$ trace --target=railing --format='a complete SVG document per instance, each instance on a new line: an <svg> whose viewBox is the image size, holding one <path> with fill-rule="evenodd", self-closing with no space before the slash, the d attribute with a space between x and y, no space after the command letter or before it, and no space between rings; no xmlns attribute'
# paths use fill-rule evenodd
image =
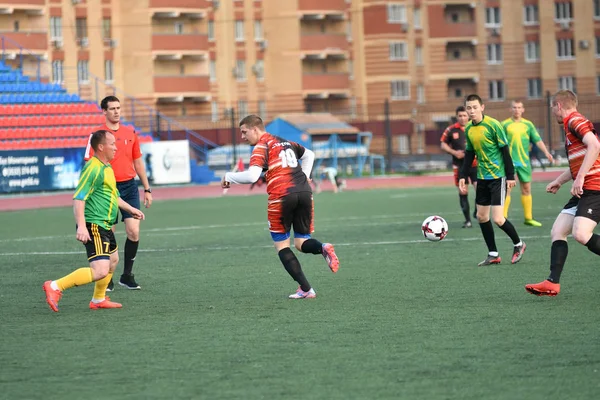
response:
<svg viewBox="0 0 600 400"><path fill-rule="evenodd" d="M155 137L165 137L170 140L175 132L183 132L190 142L190 146L197 152L197 160L205 162L208 150L218 145L161 113L154 108L102 79L88 72L85 77L80 75L76 67L64 67L59 70L52 70L52 64L43 57L30 51L6 36L0 35L1 54L0 59L6 64L18 70L25 75L33 77L38 81L59 84L70 93L77 93L83 100L99 104L104 97L111 95L118 97L121 103L122 111L125 117L125 121L134 125L143 132L151 134Z"/></svg>

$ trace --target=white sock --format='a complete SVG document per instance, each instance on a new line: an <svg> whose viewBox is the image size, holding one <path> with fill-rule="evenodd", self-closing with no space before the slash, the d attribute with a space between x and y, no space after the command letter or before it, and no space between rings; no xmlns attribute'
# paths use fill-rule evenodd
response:
<svg viewBox="0 0 600 400"><path fill-rule="evenodd" d="M105 299L106 298L98 299L92 298L92 300L91 301L96 304L103 302Z"/></svg>
<svg viewBox="0 0 600 400"><path fill-rule="evenodd" d="M51 288L54 290L60 291L60 290L56 282L57 281L52 281L51 284Z"/></svg>
<svg viewBox="0 0 600 400"><path fill-rule="evenodd" d="M514 247L522 246L523 242L521 240L518 244L514 244Z"/></svg>
<svg viewBox="0 0 600 400"><path fill-rule="evenodd" d="M489 254L488 252L489 256L496 257L498 257L499 253L497 252L489 252Z"/></svg>

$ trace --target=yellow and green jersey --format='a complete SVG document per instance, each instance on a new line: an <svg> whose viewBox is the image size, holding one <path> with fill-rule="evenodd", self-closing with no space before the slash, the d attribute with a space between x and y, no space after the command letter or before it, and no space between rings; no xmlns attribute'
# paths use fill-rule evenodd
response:
<svg viewBox="0 0 600 400"><path fill-rule="evenodd" d="M515 167L530 167L530 162L529 153L530 143L536 143L542 140L541 138L532 122L523 118L518 122L514 121L511 117L501 122L504 128L508 139L510 152Z"/></svg>
<svg viewBox="0 0 600 400"><path fill-rule="evenodd" d="M482 121L476 124L469 122L465 128L466 146L466 151L473 151L476 155L478 161L477 174L479 179L497 179L505 176L505 168L501 148L508 144L505 132L500 122L494 118L484 115Z"/></svg>
<svg viewBox="0 0 600 400"><path fill-rule="evenodd" d="M97 157L92 157L85 165L82 170L80 177L73 199L85 201L85 219L87 223L94 223L108 230L111 228L117 217L118 209L118 201L119 193L116 186L116 181L112 167L103 163Z"/></svg>

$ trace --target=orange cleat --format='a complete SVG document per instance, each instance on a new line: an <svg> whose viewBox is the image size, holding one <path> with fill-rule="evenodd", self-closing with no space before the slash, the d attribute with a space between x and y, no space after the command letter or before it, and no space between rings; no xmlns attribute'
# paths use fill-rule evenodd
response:
<svg viewBox="0 0 600 400"><path fill-rule="evenodd" d="M92 301L90 301L89 308L92 309L107 309L122 308L122 304L110 301L110 300L107 296L103 301L99 303L95 303Z"/></svg>
<svg viewBox="0 0 600 400"><path fill-rule="evenodd" d="M52 289L51 284L52 281L46 281L43 285L43 289L46 295L46 301L50 307L54 312L58 312L58 303L62 296L62 291Z"/></svg>
<svg viewBox="0 0 600 400"><path fill-rule="evenodd" d="M551 282L547 280L543 280L545 281L535 284L526 284L525 289L530 293L539 296L557 296L560 292L560 284Z"/></svg>
<svg viewBox="0 0 600 400"><path fill-rule="evenodd" d="M329 267L333 273L337 272L339 268L339 260L335 252L333 244L328 243L324 243L322 247L322 254L327 262Z"/></svg>

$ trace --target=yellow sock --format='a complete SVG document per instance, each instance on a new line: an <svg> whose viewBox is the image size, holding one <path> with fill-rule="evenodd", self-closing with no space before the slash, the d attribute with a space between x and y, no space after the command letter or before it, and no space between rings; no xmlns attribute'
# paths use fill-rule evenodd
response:
<svg viewBox="0 0 600 400"><path fill-rule="evenodd" d="M508 218L508 211L510 206L511 200L511 196L509 195L507 195L505 199L504 210L504 217L507 218Z"/></svg>
<svg viewBox="0 0 600 400"><path fill-rule="evenodd" d="M93 280L91 267L83 267L85 268L80 268L72 272L72 273L55 281L59 289L59 290L63 291L67 289L71 288L75 286L80 286L91 283Z"/></svg>
<svg viewBox="0 0 600 400"><path fill-rule="evenodd" d="M94 292L93 295L93 299L97 300L101 300L105 298L106 290L110 281L111 281L113 274L112 272L109 272L106 277L95 282Z"/></svg>
<svg viewBox="0 0 600 400"><path fill-rule="evenodd" d="M530 195L521 195L521 200L524 212L524 216L525 220L531 220L533 219L532 212L532 196Z"/></svg>

